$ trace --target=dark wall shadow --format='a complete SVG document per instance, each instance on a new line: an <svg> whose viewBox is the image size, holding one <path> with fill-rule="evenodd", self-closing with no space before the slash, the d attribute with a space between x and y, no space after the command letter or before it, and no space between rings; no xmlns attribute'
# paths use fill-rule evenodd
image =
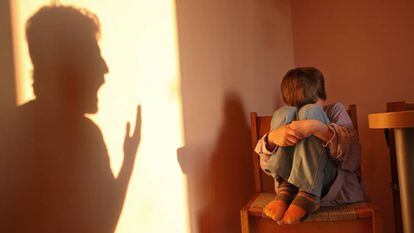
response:
<svg viewBox="0 0 414 233"><path fill-rule="evenodd" d="M178 153L178 160L188 178L190 210L190 214L198 227L192 230L202 233L232 233L240 232L240 219L239 214L240 210L247 202L253 191L253 176L251 159L251 150L250 131L241 100L236 93L228 93L225 98L223 109L224 116L218 137L213 152L209 157L209 161L203 161L200 156L192 153L188 147L182 148ZM194 206L203 206L198 210L194 209Z"/></svg>
<svg viewBox="0 0 414 233"><path fill-rule="evenodd" d="M124 148L125 156L119 176L115 178L110 168L109 156L100 130L97 125L83 115L87 113L92 114L98 111L97 91L104 83L104 75L108 72L108 68L100 53L98 42L99 24L96 16L86 10L80 10L67 6L47 6L42 8L27 22L27 35L33 67L33 85L36 99L7 113L0 134L0 201L1 232L18 233L32 232L36 233L69 232L73 233L114 232L122 209L140 138L140 110L138 110L137 126L132 137L129 136L129 126L125 138Z"/></svg>
<svg viewBox="0 0 414 233"><path fill-rule="evenodd" d="M240 98L234 93L230 93L226 95L223 109L224 117L218 138L215 144L215 148L212 153L209 168L209 174L211 182L212 198L209 206L204 209L199 217L199 233L222 232L240 232L240 218L239 214L242 207L251 196L253 192L253 176L251 159L251 149L250 130L243 106Z"/></svg>

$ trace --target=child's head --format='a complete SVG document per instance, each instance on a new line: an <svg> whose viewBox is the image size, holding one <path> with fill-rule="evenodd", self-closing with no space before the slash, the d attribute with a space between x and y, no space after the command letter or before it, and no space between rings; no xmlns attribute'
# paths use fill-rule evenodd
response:
<svg viewBox="0 0 414 233"><path fill-rule="evenodd" d="M299 108L307 104L316 103L318 99L325 100L327 99L324 82L324 78L322 73L318 69L311 67L299 67L288 71L284 77L281 83L281 90L284 102L290 106L296 106Z"/></svg>

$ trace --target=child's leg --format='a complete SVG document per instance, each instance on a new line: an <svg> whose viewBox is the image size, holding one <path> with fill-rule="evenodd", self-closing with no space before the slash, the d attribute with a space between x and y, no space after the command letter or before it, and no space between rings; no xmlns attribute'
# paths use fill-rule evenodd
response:
<svg viewBox="0 0 414 233"><path fill-rule="evenodd" d="M297 192L297 188L291 184L285 181L282 177L287 178L291 172L293 152L294 147L279 147L275 152L270 158L266 167L266 171L272 175L278 182L274 182L279 184L276 198L265 207L264 213L276 221L279 221L289 206ZM272 118L271 126L271 130L281 127L291 122L296 119L297 109L296 107L284 106L286 107L279 108L274 114Z"/></svg>
<svg viewBox="0 0 414 233"><path fill-rule="evenodd" d="M280 224L289 224L299 222L303 217L319 208L319 203L322 189L324 184L325 172L328 160L328 156L325 149L322 145L323 142L315 136L310 136L296 144L292 164L292 169L288 181L299 188L299 192L286 212ZM306 120L315 119L320 121L325 124L329 123L329 119L323 110L321 106L314 104L310 104L302 107L298 113L298 120Z"/></svg>
<svg viewBox="0 0 414 233"><path fill-rule="evenodd" d="M334 160L336 159L329 158L325 167L324 175L323 186L321 193L321 199L322 199L327 195L336 179L338 171L338 165L337 161Z"/></svg>
<svg viewBox="0 0 414 233"><path fill-rule="evenodd" d="M287 179L291 173L292 161L294 149L293 147L279 147L275 152L269 159L265 170L274 178L281 177ZM279 128L290 123L296 119L297 112L297 108L292 106L285 106L278 109L273 115L271 123L271 130Z"/></svg>
<svg viewBox="0 0 414 233"><path fill-rule="evenodd" d="M326 148L322 147L323 141L313 135L304 139L296 144L293 158L292 169L288 181L298 187L302 191L307 192L316 196L320 196L323 184L324 172L328 159L326 152ZM326 114L321 106L314 104L308 104L299 109L298 116L298 120L318 120L325 124L330 122Z"/></svg>

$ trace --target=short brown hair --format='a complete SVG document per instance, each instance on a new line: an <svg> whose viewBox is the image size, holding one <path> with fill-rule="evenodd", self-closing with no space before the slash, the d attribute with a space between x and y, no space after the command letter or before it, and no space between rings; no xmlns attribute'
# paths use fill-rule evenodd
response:
<svg viewBox="0 0 414 233"><path fill-rule="evenodd" d="M300 67L293 69L289 70L284 77L281 83L281 90L284 102L288 105L292 106L301 107L307 104L315 103L318 98L325 100L327 99L326 91L325 90L324 77L322 73L317 69L312 67Z"/></svg>

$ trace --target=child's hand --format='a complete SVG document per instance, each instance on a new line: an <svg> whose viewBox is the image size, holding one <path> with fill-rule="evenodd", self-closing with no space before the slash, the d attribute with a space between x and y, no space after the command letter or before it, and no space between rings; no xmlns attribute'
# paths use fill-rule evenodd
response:
<svg viewBox="0 0 414 233"><path fill-rule="evenodd" d="M288 126L284 126L273 130L269 132L268 139L268 143L283 147L290 146L294 145L304 138L302 134L296 130L292 129Z"/></svg>
<svg viewBox="0 0 414 233"><path fill-rule="evenodd" d="M318 132L320 128L322 123L320 121L316 120L298 120L300 121L295 121L291 122L288 126L289 128L298 132L305 138L306 138L313 135Z"/></svg>

